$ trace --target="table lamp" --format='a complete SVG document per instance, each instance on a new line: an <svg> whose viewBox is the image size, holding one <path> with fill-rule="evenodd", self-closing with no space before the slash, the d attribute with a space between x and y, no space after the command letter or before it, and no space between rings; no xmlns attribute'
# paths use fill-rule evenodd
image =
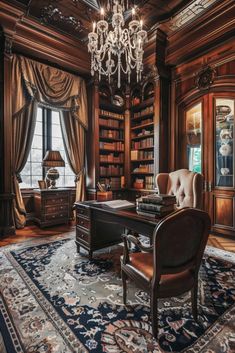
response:
<svg viewBox="0 0 235 353"><path fill-rule="evenodd" d="M65 165L65 163L59 151L54 151L50 150L48 151L47 151L44 158L43 157L42 165L43 167L47 167L51 168L47 171L46 178L50 180L50 189L56 189L56 180L59 179L59 173L57 169L54 167L64 167Z"/></svg>

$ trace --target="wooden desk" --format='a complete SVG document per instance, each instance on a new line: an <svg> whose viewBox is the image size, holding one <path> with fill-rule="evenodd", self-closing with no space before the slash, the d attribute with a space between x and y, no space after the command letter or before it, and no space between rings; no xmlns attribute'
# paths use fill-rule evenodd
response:
<svg viewBox="0 0 235 353"><path fill-rule="evenodd" d="M160 219L154 219L150 217L145 217L137 214L135 208L131 209L115 210L101 204L99 204L95 201L88 201L84 202L75 202L76 216L76 240L77 250L79 253L80 246L88 250L91 259L93 251L122 242L121 236L127 229L137 233L145 235L151 238L154 230Z"/></svg>

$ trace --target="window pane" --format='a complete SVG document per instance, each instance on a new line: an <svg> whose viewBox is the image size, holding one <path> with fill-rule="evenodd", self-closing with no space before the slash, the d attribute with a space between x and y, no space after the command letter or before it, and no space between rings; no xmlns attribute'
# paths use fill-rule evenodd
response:
<svg viewBox="0 0 235 353"><path fill-rule="evenodd" d="M75 176L73 172L68 163L64 149L64 146L62 137L61 124L60 126L59 112L57 111L52 111L52 150L56 150L60 151L61 155L65 162L65 167L63 168L58 168L58 170L60 174L60 178L56 182L57 186L75 186L75 184L74 180Z"/></svg>
<svg viewBox="0 0 235 353"><path fill-rule="evenodd" d="M42 179L42 167L41 165L43 152L42 149L42 108L38 107L37 112L36 123L34 136L33 138L31 150L24 168L21 173L22 181L22 183L20 183L20 187L23 188L34 187L38 187L38 183L37 181Z"/></svg>
<svg viewBox="0 0 235 353"><path fill-rule="evenodd" d="M62 138L52 137L52 145L52 149L55 150L59 151L64 150L64 147ZM52 135L53 137L54 132L52 127Z"/></svg>
<svg viewBox="0 0 235 353"><path fill-rule="evenodd" d="M33 161L37 162L36 161L41 163L43 157L42 154L42 149L37 148L33 148L31 151L32 162Z"/></svg>
<svg viewBox="0 0 235 353"><path fill-rule="evenodd" d="M62 137L60 125L52 124L53 136L54 137L62 138L60 137Z"/></svg>

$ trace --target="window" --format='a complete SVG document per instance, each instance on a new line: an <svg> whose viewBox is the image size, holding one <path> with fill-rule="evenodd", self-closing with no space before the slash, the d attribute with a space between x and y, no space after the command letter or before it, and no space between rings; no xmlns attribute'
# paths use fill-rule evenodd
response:
<svg viewBox="0 0 235 353"><path fill-rule="evenodd" d="M65 162L65 167L58 168L60 176L56 183L57 186L75 186L74 180L75 176L69 165L65 152L63 140L59 115L59 111L53 110L43 107L38 107L37 112L35 131L30 152L25 166L21 173L22 181L20 185L21 188L32 188L38 187L38 180L44 179L47 171L41 165L42 160L47 150L56 150L60 151L61 155Z"/></svg>

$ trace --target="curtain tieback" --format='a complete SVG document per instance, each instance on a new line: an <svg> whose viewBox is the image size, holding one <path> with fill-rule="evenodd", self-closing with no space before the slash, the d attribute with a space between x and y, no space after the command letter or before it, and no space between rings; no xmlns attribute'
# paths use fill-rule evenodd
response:
<svg viewBox="0 0 235 353"><path fill-rule="evenodd" d="M22 183L22 178L20 173L18 172L19 173L15 173L16 178L18 182L18 183Z"/></svg>
<svg viewBox="0 0 235 353"><path fill-rule="evenodd" d="M81 176L85 171L85 170L84 166L80 171L75 177L75 182L76 184L79 180Z"/></svg>

